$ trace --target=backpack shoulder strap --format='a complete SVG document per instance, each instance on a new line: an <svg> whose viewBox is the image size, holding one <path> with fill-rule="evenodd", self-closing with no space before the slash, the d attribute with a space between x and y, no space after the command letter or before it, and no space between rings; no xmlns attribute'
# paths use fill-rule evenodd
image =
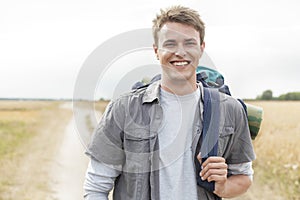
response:
<svg viewBox="0 0 300 200"><path fill-rule="evenodd" d="M219 129L220 117L220 98L219 94L218 89L208 88L204 88L204 98L203 119L202 141L201 148L201 152L202 158L206 158L210 156L217 156L218 150Z"/></svg>
<svg viewBox="0 0 300 200"><path fill-rule="evenodd" d="M219 134L220 112L220 98L218 89L204 87L204 92L203 125L202 133L197 145L197 149L195 157L197 157L198 153L201 152L202 164L208 157L213 156L218 156L218 144ZM215 183L201 180L200 176L198 175L201 171L201 167L199 161L195 158L196 169L197 183L199 186L211 192L213 192L215 188ZM220 199L217 195L215 199Z"/></svg>

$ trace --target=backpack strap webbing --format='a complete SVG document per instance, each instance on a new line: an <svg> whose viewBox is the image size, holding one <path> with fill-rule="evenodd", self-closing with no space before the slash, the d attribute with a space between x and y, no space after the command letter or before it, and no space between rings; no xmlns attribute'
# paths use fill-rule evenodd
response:
<svg viewBox="0 0 300 200"><path fill-rule="evenodd" d="M197 147L195 158L196 170L197 184L207 190L213 192L215 188L215 183L201 180L199 174L201 170L201 166L197 158L198 153L201 152L202 164L208 157L213 156L218 156L218 144L219 134L220 112L220 98L219 94L218 89L207 88L203 87L204 89L203 117L203 127L201 136L198 142ZM220 199L217 195L215 199Z"/></svg>

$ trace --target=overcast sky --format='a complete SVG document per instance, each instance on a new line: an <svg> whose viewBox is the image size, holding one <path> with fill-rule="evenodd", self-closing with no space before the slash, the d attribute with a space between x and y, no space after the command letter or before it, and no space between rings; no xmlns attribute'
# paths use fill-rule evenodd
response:
<svg viewBox="0 0 300 200"><path fill-rule="evenodd" d="M243 98L254 98L267 89L272 89L274 96L293 91L300 91L300 82L299 78L300 70L300 2L296 0L247 0L243 1L235 0L187 0L183 1L165 0L128 0L124 1L118 0L101 1L97 0L12 0L0 2L0 98L8 97L33 98L72 98L77 77L83 64L91 53L102 43L119 34L136 29L145 28L151 28L151 21L160 8L165 8L175 3L191 7L199 11L206 25L206 53L213 62L219 71L223 73L226 82L231 89L233 96ZM99 81L95 94L108 98L112 96L114 88L118 83L117 79L127 79L108 72ZM142 55L138 53L118 60L112 66L124 65L122 59L128 64L130 59ZM148 55L148 59L152 59L152 52L143 52Z"/></svg>

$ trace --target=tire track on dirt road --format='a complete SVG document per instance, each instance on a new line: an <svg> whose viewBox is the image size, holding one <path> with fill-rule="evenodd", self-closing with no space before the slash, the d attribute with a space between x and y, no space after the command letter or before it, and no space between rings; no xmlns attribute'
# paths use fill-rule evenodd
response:
<svg viewBox="0 0 300 200"><path fill-rule="evenodd" d="M75 111L81 112L81 118L76 120L76 122L80 121L80 124L75 124L74 115L67 125L60 144L55 157L54 160L51 172L51 186L53 193L53 198L57 200L76 200L83 199L83 185L85 174L89 159L84 153L85 151L85 145L89 138L88 136L91 135L89 128L87 127L86 118L91 116L93 112L84 108ZM73 109L71 104L64 104L62 107L69 109ZM80 134L77 134L79 130Z"/></svg>

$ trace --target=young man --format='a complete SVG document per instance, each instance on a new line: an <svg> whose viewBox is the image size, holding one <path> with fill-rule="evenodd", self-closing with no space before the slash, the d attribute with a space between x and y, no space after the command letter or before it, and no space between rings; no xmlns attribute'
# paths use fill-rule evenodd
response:
<svg viewBox="0 0 300 200"><path fill-rule="evenodd" d="M154 82L146 88L136 90L122 96L109 104L94 134L87 151L91 158L84 185L85 193L85 199L107 199L108 193L114 187L113 199L137 199L181 199L219 199L219 197L235 197L245 192L251 184L251 180L253 172L251 162L255 157L252 146L246 116L242 107L236 100L228 96L220 94L220 129L218 156L209 157L202 163L201 156L203 152L196 152L198 142L201 136L203 121L203 90L202 85L196 82L196 68L205 47L204 38L204 24L196 11L182 6L175 6L162 11L153 21L154 51L161 65L162 71L161 81ZM199 175L202 180L215 183L213 191L209 191L203 187L198 185L196 180ZM196 173L195 160L200 163L202 169L200 174Z"/></svg>

